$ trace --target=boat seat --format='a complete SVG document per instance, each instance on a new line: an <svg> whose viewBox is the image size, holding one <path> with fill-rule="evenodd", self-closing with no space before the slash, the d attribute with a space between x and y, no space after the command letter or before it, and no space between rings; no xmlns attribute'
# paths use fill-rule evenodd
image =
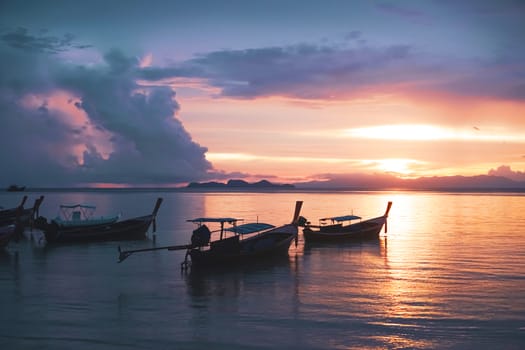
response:
<svg viewBox="0 0 525 350"><path fill-rule="evenodd" d="M72 214L72 221L80 221L81 219L81 212L79 211L73 211Z"/></svg>

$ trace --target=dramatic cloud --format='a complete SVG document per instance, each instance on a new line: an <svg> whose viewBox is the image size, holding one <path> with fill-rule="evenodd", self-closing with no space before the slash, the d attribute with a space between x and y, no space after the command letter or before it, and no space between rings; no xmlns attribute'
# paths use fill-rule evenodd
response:
<svg viewBox="0 0 525 350"><path fill-rule="evenodd" d="M377 93L430 92L451 93L461 96L492 97L525 100L525 89L521 77L525 72L525 63L521 60L502 57L495 59L474 59L437 56L417 50L409 45L393 45L382 47L366 46L358 43L353 48L345 44L328 46L324 45L305 44L283 47L275 47L241 50L223 50L204 54L174 66L161 68L149 67L142 72L142 78L149 80L156 80L175 77L198 78L206 79L210 85L219 88L223 96L242 98L253 98L263 96L286 96L305 99L345 99L356 95L373 91ZM361 37L360 31L349 34L351 38L356 39Z"/></svg>
<svg viewBox="0 0 525 350"><path fill-rule="evenodd" d="M19 183L35 186L43 185L60 186L81 183L168 184L208 178L213 168L204 156L207 149L194 142L181 123L175 116L180 107L175 100L175 92L169 87L144 87L137 84L136 80L140 62L115 50L105 54L103 64L95 66L74 66L61 62L54 53L72 45L69 36L63 40L30 37L25 30L20 29L13 33L4 35L2 39L10 48L0 47L0 53L3 57L0 69L0 135L4 146L2 152L3 169L1 177L3 183Z"/></svg>
<svg viewBox="0 0 525 350"><path fill-rule="evenodd" d="M333 47L303 44L289 47L277 47L243 50L226 50L209 53L190 60L177 67L164 69L148 69L144 71L144 79L166 78L175 75L187 77L197 77L207 79L211 85L220 88L223 95L244 98L273 95L284 95L305 98L327 98L334 95L339 96L375 84L391 81L397 83L403 80L397 66L411 55L409 46L393 46L382 49L363 48L346 50ZM381 75L390 72L388 76Z"/></svg>

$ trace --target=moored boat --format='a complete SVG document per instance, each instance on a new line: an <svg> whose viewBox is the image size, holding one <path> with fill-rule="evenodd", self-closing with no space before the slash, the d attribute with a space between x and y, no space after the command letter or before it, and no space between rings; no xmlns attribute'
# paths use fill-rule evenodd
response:
<svg viewBox="0 0 525 350"><path fill-rule="evenodd" d="M16 219L21 217L24 213L25 209L24 210L24 205L27 200L28 196L23 196L21 203L17 206L12 208L4 209L0 210L0 226L6 226L14 223Z"/></svg>
<svg viewBox="0 0 525 350"><path fill-rule="evenodd" d="M24 196L21 202L18 206L13 208L5 209L0 210L0 227L9 225L13 224L17 226L17 231L23 231L24 228L32 223L33 220L38 216L39 208L44 199L44 196L41 196L35 200L33 207L29 208L24 208L24 205L28 197Z"/></svg>
<svg viewBox="0 0 525 350"><path fill-rule="evenodd" d="M286 255L292 242L297 239L298 227L305 218L299 217L302 201L297 201L292 222L278 227L270 224L258 222L237 225L240 219L226 217L216 218L199 218L188 220L199 226L192 232L191 243L186 245L160 247L156 248L123 251L119 250L119 263L133 253L164 249L171 250L179 250L186 249L186 256L181 265L183 268L189 266L198 268L207 267L215 267L230 264L244 263L251 261ZM211 232L206 224L220 224L220 229ZM219 235L217 239L211 240L212 234Z"/></svg>
<svg viewBox="0 0 525 350"><path fill-rule="evenodd" d="M383 226L387 232L387 218L393 202L388 202L384 215L374 218L352 223L355 220L361 220L361 217L353 215L346 215L323 218L319 219L319 225L314 225L307 223L303 229L304 242L342 241L344 240L371 239L378 238Z"/></svg>
<svg viewBox="0 0 525 350"><path fill-rule="evenodd" d="M134 240L145 239L147 231L153 223L153 233L156 229L156 217L159 209L162 202L162 198L158 198L153 211L151 214L119 221L107 218L101 219L102 222L86 224L81 222L77 225L71 222L64 224L59 221L52 220L49 222L41 216L38 220L37 225L43 232L48 243L67 243L82 242L105 241Z"/></svg>
<svg viewBox="0 0 525 350"><path fill-rule="evenodd" d="M77 204L75 205L60 205L60 211L63 216L58 216L52 220L61 227L85 227L109 224L114 223L120 219L121 214L105 217L103 216L99 217L95 217L96 205Z"/></svg>
<svg viewBox="0 0 525 350"><path fill-rule="evenodd" d="M240 263L249 260L264 258L276 255L283 255L287 253L291 243L297 237L297 226L292 224L284 225L276 228L272 225L260 223L256 224L249 224L237 225L224 231L234 232L233 236L214 241L205 246L195 246L188 249L187 254L191 259L191 265L197 267L208 266L214 266L232 263ZM199 224L201 229L207 223L222 219L204 218L201 220L192 222ZM253 234L252 236L241 239L241 236ZM241 234L237 229L245 231ZM184 264L187 265L189 261L185 260ZM203 232L197 228L196 232Z"/></svg>
<svg viewBox="0 0 525 350"><path fill-rule="evenodd" d="M26 187L24 186L19 186L14 184L7 187L6 191L11 192L20 192L24 191Z"/></svg>

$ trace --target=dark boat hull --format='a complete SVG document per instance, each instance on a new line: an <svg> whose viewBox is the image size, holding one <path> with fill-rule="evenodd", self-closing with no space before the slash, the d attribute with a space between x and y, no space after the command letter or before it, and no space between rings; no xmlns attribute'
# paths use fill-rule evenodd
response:
<svg viewBox="0 0 525 350"><path fill-rule="evenodd" d="M386 221L386 217L384 216L354 224L343 226L328 228L330 227L314 229L307 226L303 230L303 234L305 242L332 242L341 241L377 239Z"/></svg>
<svg viewBox="0 0 525 350"><path fill-rule="evenodd" d="M383 216L381 216L356 223L346 225L340 224L316 226L312 225L306 225L303 230L304 239L306 243L313 242L333 242L340 241L363 240L377 239L383 227L385 227L385 233L386 231L386 224L389 212L393 202L388 202L386 210ZM347 220L346 217L343 219Z"/></svg>
<svg viewBox="0 0 525 350"><path fill-rule="evenodd" d="M27 225L30 219L33 212L33 208L23 209L19 209L16 208L12 209L3 210L0 214L0 226L4 226L17 223L18 222Z"/></svg>
<svg viewBox="0 0 525 350"><path fill-rule="evenodd" d="M11 192L22 192L24 191L26 187L24 186L10 185L6 190L6 191Z"/></svg>
<svg viewBox="0 0 525 350"><path fill-rule="evenodd" d="M146 233L155 217L151 215L146 216L125 220L110 224L87 226L72 226L62 227L53 222L42 229L48 243L64 243L85 242L108 241L133 240L139 240L147 238Z"/></svg>
<svg viewBox="0 0 525 350"><path fill-rule="evenodd" d="M22 234L25 228L26 227L32 224L35 217L44 198L45 197L41 196L35 200L35 205L31 208L23 208L25 201L26 203L27 196L24 197L20 205L17 207L9 209L0 210L0 227L5 227L9 225L15 225L15 235L17 239L24 237Z"/></svg>
<svg viewBox="0 0 525 350"><path fill-rule="evenodd" d="M209 249L195 248L188 250L191 260L192 268L213 267L232 264L238 264L243 262L270 258L276 256L283 256L287 254L291 243L297 235L297 227L294 225L287 225L268 231L240 241L237 236L226 239L217 245L212 244Z"/></svg>
<svg viewBox="0 0 525 350"><path fill-rule="evenodd" d="M54 221L48 223L46 218L40 216L35 223L37 228L41 229L45 236L47 243L65 243L86 242L109 241L134 240L139 240L147 238L146 233L153 222L153 231L155 231L155 224L156 216L162 202L162 198L158 198L153 211L151 214L112 223L88 225L83 224L76 226L69 225L63 226Z"/></svg>

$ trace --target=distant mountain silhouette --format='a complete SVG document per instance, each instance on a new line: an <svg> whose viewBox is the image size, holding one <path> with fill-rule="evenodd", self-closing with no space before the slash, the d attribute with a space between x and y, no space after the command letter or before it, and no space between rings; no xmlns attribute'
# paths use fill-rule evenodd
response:
<svg viewBox="0 0 525 350"><path fill-rule="evenodd" d="M508 190L512 189L521 190L525 190L525 182L516 181L500 176L485 175L469 176L445 176L423 177L412 179L401 179L391 175L385 174L366 175L362 174L349 174L347 175L327 176L330 179L326 181L316 181L300 183L295 184L297 189L368 189L372 190L387 189L442 190L486 190L495 189Z"/></svg>
<svg viewBox="0 0 525 350"><path fill-rule="evenodd" d="M256 190L265 190L278 189L287 190L297 189L310 190L386 190L390 189L411 190L451 190L455 191L470 190L521 190L525 191L525 182L516 181L500 176L488 175L466 176L445 176L423 177L412 179L402 179L389 174L348 174L340 175L328 174L326 181L315 181L290 184L274 184L266 180L262 180L258 182L251 183L238 179L232 179L224 183L214 181L201 183L195 182L188 184L186 188L191 189L199 189L206 190L210 189L223 190L243 190L247 189Z"/></svg>
<svg viewBox="0 0 525 350"><path fill-rule="evenodd" d="M187 185L187 188L196 189L294 189L296 186L289 184L274 184L266 180L262 180L258 182L253 183L249 183L243 180L233 179L226 183L214 182L205 182L203 183L193 182Z"/></svg>

